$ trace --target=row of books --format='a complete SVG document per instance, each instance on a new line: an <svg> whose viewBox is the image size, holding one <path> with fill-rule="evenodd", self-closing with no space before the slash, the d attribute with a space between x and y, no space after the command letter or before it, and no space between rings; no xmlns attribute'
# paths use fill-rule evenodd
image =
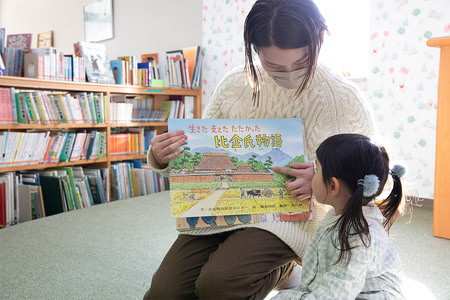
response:
<svg viewBox="0 0 450 300"><path fill-rule="evenodd" d="M150 146L152 138L157 135L157 130L149 127L143 127L139 128L111 128L110 145L110 151L111 155L139 154L145 154Z"/></svg>
<svg viewBox="0 0 450 300"><path fill-rule="evenodd" d="M114 200L119 200L169 190L169 179L142 165L142 161L136 160L128 162L113 163L111 167L111 174L107 168L90 168L77 166L71 167L57 167L50 169L29 171L9 172L0 174L0 227L6 227L31 220L53 215L60 213L84 208ZM111 194L108 192L111 186Z"/></svg>
<svg viewBox="0 0 450 300"><path fill-rule="evenodd" d="M180 88L198 88L200 82L200 78L202 58L201 46L169 51L166 52L166 77L169 87Z"/></svg>
<svg viewBox="0 0 450 300"><path fill-rule="evenodd" d="M131 85L148 86L152 86L152 81L160 78L159 66L155 60L151 60L149 54L147 54L142 56L143 61L139 62L137 56L132 55L128 56L122 56L110 61L111 68L113 73L116 84Z"/></svg>
<svg viewBox="0 0 450 300"><path fill-rule="evenodd" d="M85 71L85 63L84 59L73 54L64 54L51 46L46 48L39 48L31 49L31 53L25 53L24 58L24 77L34 78L56 80L72 81L79 82L86 82ZM12 76L18 76L17 74Z"/></svg>
<svg viewBox="0 0 450 300"><path fill-rule="evenodd" d="M85 82L85 63L83 58L72 54L64 54L53 47L31 48L32 33L20 34L8 34L5 45L5 28L0 28L0 62L0 69L4 68L4 72L0 71L0 75L17 76L23 76L33 78Z"/></svg>
<svg viewBox="0 0 450 300"><path fill-rule="evenodd" d="M110 154L113 155L139 154L145 154L144 128L140 127L141 128L116 128L113 132L110 137Z"/></svg>
<svg viewBox="0 0 450 300"><path fill-rule="evenodd" d="M5 28L0 28L0 75L23 76L23 72L24 54L28 52L31 48L32 34L10 34L6 36L6 32Z"/></svg>
<svg viewBox="0 0 450 300"><path fill-rule="evenodd" d="M5 227L31 220L53 215L63 212L75 210L110 201L108 192L109 188L109 170L104 168L83 168L78 166L76 167L57 167L50 169L29 171L11 172L5 173L0 176L0 226Z"/></svg>
<svg viewBox="0 0 450 300"><path fill-rule="evenodd" d="M2 56L3 56L3 60L0 64L1 64L0 69L2 69L1 73L4 73L4 75L13 76L23 76L24 53L25 54L24 50L7 47L8 48L4 48Z"/></svg>
<svg viewBox="0 0 450 300"><path fill-rule="evenodd" d="M173 98L160 103L160 108L168 113L167 115L167 119L190 119L194 118L193 112L194 108L194 96L181 96L174 98L175 96L172 96Z"/></svg>
<svg viewBox="0 0 450 300"><path fill-rule="evenodd" d="M164 121L170 118L186 118L191 119L195 116L193 115L194 105L194 96L171 96L174 98L160 102L160 109L156 110L152 108L153 104L153 98L144 96L140 97L128 97L124 95L115 95L111 97L111 122L114 123L141 122L147 122Z"/></svg>
<svg viewBox="0 0 450 300"><path fill-rule="evenodd" d="M36 164L84 160L89 159L104 158L106 151L106 132L93 130L89 132L60 132L44 131L40 132L32 131L22 132L4 131L0 132L0 166L5 167Z"/></svg>
<svg viewBox="0 0 450 300"><path fill-rule="evenodd" d="M160 53L142 54L140 63L137 56L131 55L118 57L110 61L106 54L106 48L104 44L81 41L74 43L74 54L64 54L53 47L31 48L32 33L9 35L4 48L5 29L0 27L0 75L19 76L44 79L74 81L82 82L86 81L100 83L151 86L165 86L179 88L198 88L201 78L202 50L200 46L186 48ZM165 56L160 61L159 56ZM160 71L160 67L165 70Z"/></svg>
<svg viewBox="0 0 450 300"><path fill-rule="evenodd" d="M54 92L31 90L20 90L13 87L9 88L0 87L0 103L2 104L0 108L0 124L45 124L68 123L104 123L108 118L108 111L107 106L108 100L107 96L102 93L84 92L76 93Z"/></svg>
<svg viewBox="0 0 450 300"><path fill-rule="evenodd" d="M168 178L163 176L160 174L155 172L146 166L143 166L141 160L132 160L134 161L120 162L111 164L111 200L120 200L138 196L142 196L153 193L169 190L169 182Z"/></svg>

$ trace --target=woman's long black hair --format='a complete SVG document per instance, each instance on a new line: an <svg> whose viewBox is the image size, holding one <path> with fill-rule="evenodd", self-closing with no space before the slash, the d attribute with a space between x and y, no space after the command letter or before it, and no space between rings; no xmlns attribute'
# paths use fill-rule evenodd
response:
<svg viewBox="0 0 450 300"><path fill-rule="evenodd" d="M253 61L252 50L252 46L257 52L259 47L266 47L275 46L281 49L296 49L308 46L307 70L304 78L297 91L297 95L300 95L313 75L323 39L322 40L323 33L328 31L325 21L318 8L312 0L257 0L246 18L244 26L245 60L245 71L249 79L253 85L253 98L254 104L258 105L259 101L260 81Z"/></svg>
<svg viewBox="0 0 450 300"><path fill-rule="evenodd" d="M333 176L343 182L352 194L346 205L342 214L331 229L338 227L338 244L334 244L340 251L340 255L336 263L342 260L347 263L350 261L352 248L349 242L351 236L358 235L367 248L370 244L369 226L364 216L362 210L362 206L366 205L382 193L384 187L390 173L389 164L389 157L384 147L376 145L366 136L357 134L339 134L330 137L323 142L316 151L317 158L321 165L323 181L327 186L330 182ZM386 199L382 201L380 208L385 218L384 226L388 232L397 215L398 210L402 200L402 185L399 177L393 174L393 188L391 193ZM358 184L358 180L362 179L367 175L376 175L380 181L379 190L372 196L366 198L363 194L363 185Z"/></svg>

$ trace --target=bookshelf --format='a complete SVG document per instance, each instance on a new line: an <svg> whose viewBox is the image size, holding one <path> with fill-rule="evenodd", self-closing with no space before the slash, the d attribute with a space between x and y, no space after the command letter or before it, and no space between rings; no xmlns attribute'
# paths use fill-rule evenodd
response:
<svg viewBox="0 0 450 300"><path fill-rule="evenodd" d="M201 89L156 88L137 86L99 84L84 82L73 82L48 80L20 77L0 76L0 87L29 90L63 92L83 92L102 93L107 96L107 100L105 108L108 110L107 116L111 117L110 110L111 96L117 95L134 96L151 96L152 100L152 109L158 110L162 101L169 100L173 96L192 96L194 100L193 114L195 118L201 118ZM155 130L157 135L167 130L168 121L147 122L111 123L109 119L105 119L105 123L69 123L47 124L0 124L0 132L25 132L28 130L40 130L60 132L65 131L95 130L102 132L106 132L106 150L103 158L87 159L72 161L49 163L41 163L35 164L0 167L0 175L7 172L12 172L26 170L49 169L47 168L74 166L86 166L98 168L105 168L111 171L111 164L117 162L128 160L142 159L146 158L146 154L142 153L138 154L122 155L111 155L111 137L113 128L130 128L149 127ZM108 193L112 193L109 189Z"/></svg>

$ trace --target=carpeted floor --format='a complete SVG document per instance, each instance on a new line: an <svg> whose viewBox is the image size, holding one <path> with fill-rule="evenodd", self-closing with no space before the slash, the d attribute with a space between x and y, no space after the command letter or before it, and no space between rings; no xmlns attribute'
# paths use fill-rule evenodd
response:
<svg viewBox="0 0 450 300"><path fill-rule="evenodd" d="M174 219L169 216L169 196L167 192L110 203L29 222L0 230L0 299L140 299L149 287L151 278L169 248L177 236ZM391 231L391 235L402 259L406 275L415 291L419 287L423 294L415 293L415 299L425 299L450 300L450 240L432 237L432 210L415 207L412 216L406 215L396 222Z"/></svg>
<svg viewBox="0 0 450 300"><path fill-rule="evenodd" d="M391 237L400 255L405 273L408 279L408 285L424 292L423 296L419 294L414 295L414 299L433 299L433 295L436 300L450 300L450 240L436 237L433 236L433 213L432 209L417 207L413 207L412 212L407 213L396 221L391 230Z"/></svg>

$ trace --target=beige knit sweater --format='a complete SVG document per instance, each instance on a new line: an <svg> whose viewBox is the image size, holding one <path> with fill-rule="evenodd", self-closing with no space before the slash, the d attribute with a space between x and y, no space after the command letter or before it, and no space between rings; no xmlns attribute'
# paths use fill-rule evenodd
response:
<svg viewBox="0 0 450 300"><path fill-rule="evenodd" d="M315 151L322 141L331 135L341 133L358 133L371 136L373 132L373 127L368 109L356 87L348 81L337 75L322 65L318 65L312 81L299 97L295 97L296 89L286 89L277 85L261 67L260 72L263 83L260 96L259 107L253 106L251 87L245 84L245 78L242 66L234 69L227 73L218 85L214 94L204 113L202 118L229 119L238 119L295 118L303 118L304 122L307 156L310 161L316 160ZM313 199L313 220L309 221L261 223L253 224L239 225L231 227L215 227L184 232L181 234L200 235L206 235L248 227L264 229L274 234L290 246L298 256L302 257L307 244L318 225L325 215L327 208ZM153 169L167 175L167 169L159 169L151 151L148 151L148 164Z"/></svg>

